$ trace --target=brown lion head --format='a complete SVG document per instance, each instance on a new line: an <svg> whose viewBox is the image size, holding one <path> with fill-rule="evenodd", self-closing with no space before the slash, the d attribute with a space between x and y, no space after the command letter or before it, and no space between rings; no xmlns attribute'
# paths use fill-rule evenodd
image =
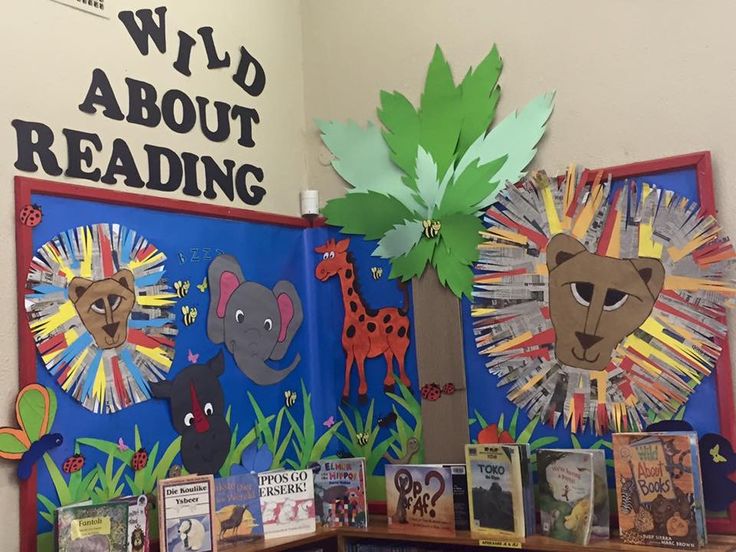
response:
<svg viewBox="0 0 736 552"><path fill-rule="evenodd" d="M547 249L547 266L549 273L549 304L551 321L556 334L555 351L558 360L569 366L591 370L603 370L610 359L613 351L623 339L639 327L649 316L664 284L665 272L663 265L658 259L641 257L621 259L589 253L585 246L569 235L559 234L550 239Z"/></svg>
<svg viewBox="0 0 736 552"><path fill-rule="evenodd" d="M69 296L84 326L90 333L100 349L109 349L119 347L126 341L128 320L135 303L134 278L133 274L130 270L122 269L109 278L95 281L80 277L73 278L68 287Z"/></svg>

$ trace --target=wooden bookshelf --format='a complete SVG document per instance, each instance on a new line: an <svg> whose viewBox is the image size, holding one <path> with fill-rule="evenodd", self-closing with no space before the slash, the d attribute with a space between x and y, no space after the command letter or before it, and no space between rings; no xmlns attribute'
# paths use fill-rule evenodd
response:
<svg viewBox="0 0 736 552"><path fill-rule="evenodd" d="M424 533L404 527L388 526L384 516L371 516L368 528L361 529L355 528L319 529L314 533L290 538L265 540L221 549L220 552L252 552L265 551L274 552L308 550L321 547L327 552L332 551L340 552L346 550L347 545L357 541L364 542L373 541L377 544L382 541L388 545L403 543L409 545L419 543L438 545L446 545L448 550L477 548L479 550L512 550L513 546L496 547L475 538L467 531L459 531L453 536ZM668 549L630 545L624 544L616 538L602 541L592 541L588 546L581 546L541 536L533 536L518 544L515 548L530 551L591 550L629 552L639 552ZM709 535L709 544L700 551L707 552L736 552L736 535Z"/></svg>

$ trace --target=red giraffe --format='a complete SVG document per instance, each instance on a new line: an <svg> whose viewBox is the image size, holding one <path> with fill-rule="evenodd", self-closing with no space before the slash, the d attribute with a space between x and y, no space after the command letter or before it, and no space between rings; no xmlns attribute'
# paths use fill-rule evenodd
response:
<svg viewBox="0 0 736 552"><path fill-rule="evenodd" d="M345 312L342 336L342 344L346 353L345 380L342 395L344 401L348 401L350 390L350 377L353 363L357 364L359 379L358 393L360 402L367 401L367 385L365 375L365 360L383 355L386 362L386 375L384 379L384 391L392 391L395 383L393 372L393 362L394 356L398 362L400 379L405 386L410 387L411 383L405 372L405 355L409 345L408 293L403 285L404 304L401 308L393 307L384 307L376 311L367 306L360 295L354 264L351 254L347 250L351 240L345 239L338 242L332 240L314 249L318 253L322 253L322 260L315 269L315 275L318 280L325 281L337 274L340 280L342 298Z"/></svg>

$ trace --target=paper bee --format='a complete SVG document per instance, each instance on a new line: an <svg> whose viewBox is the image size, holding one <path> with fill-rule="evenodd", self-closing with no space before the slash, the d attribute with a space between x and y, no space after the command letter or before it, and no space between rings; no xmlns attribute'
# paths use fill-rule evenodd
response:
<svg viewBox="0 0 736 552"><path fill-rule="evenodd" d="M291 390L288 390L284 392L284 402L285 406L289 408L293 406L296 402L297 398L297 394L296 392Z"/></svg>
<svg viewBox="0 0 736 552"><path fill-rule="evenodd" d="M173 287L174 287L177 298L181 298L185 297L188 293L190 287L190 283L188 280L184 281L178 280L173 283Z"/></svg>
<svg viewBox="0 0 736 552"><path fill-rule="evenodd" d="M382 277L383 269L384 268L380 267L374 266L375 267L371 267L371 273L374 280L378 280Z"/></svg>
<svg viewBox="0 0 736 552"><path fill-rule="evenodd" d="M207 291L208 287L208 282L206 276L201 283L196 285L200 292L204 293Z"/></svg>
<svg viewBox="0 0 736 552"><path fill-rule="evenodd" d="M423 231L424 236L428 238L434 238L438 236L441 229L441 225L440 221L434 221L429 219L422 221Z"/></svg>
<svg viewBox="0 0 736 552"><path fill-rule="evenodd" d="M197 311L196 307L190 307L186 305L181 307L182 317L183 322L185 326L193 325L197 317Z"/></svg>
<svg viewBox="0 0 736 552"><path fill-rule="evenodd" d="M359 445L361 446L365 446L368 442L369 438L369 434L367 433L361 432L356 434L356 439Z"/></svg>

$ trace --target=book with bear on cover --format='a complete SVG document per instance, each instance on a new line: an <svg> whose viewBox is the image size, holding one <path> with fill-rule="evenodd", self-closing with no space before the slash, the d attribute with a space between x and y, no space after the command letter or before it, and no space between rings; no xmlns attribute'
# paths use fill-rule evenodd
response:
<svg viewBox="0 0 736 552"><path fill-rule="evenodd" d="M654 432L650 433L617 433L613 435L613 445L619 524L622 541L626 543L695 549L705 545L706 540L703 498L696 434L688 432Z"/></svg>
<svg viewBox="0 0 736 552"><path fill-rule="evenodd" d="M263 528L261 520L260 497L258 479L258 475L253 473L241 473L215 479L215 534L221 551L240 542L247 542L263 538Z"/></svg>
<svg viewBox="0 0 736 552"><path fill-rule="evenodd" d="M217 552L217 540L213 532L215 503L214 492L214 480L212 475L203 475L199 476L187 476L158 480L159 542L161 552L185 552L191 550L202 552Z"/></svg>
<svg viewBox="0 0 736 552"><path fill-rule="evenodd" d="M57 510L56 539L56 551L61 552L119 552L128 550L128 523L129 509L128 504L119 501L94 505L90 504L66 506Z"/></svg>
<svg viewBox="0 0 736 552"><path fill-rule="evenodd" d="M471 532L481 535L509 539L523 539L532 528L526 528L525 495L519 448L514 445L474 445L466 445L465 451L469 492Z"/></svg>
<svg viewBox="0 0 736 552"><path fill-rule="evenodd" d="M365 482L365 460L361 458L350 458L348 459L324 460L318 462L314 469L315 505L317 517L321 526L328 527L366 527L368 518Z"/></svg>
<svg viewBox="0 0 736 552"><path fill-rule="evenodd" d="M265 538L284 537L314 532L316 528L313 470L277 470L258 473L259 485L261 514Z"/></svg>
<svg viewBox="0 0 736 552"><path fill-rule="evenodd" d="M386 464L385 469L386 493L386 503L388 524L394 526L410 526L426 532L451 535L455 533L454 498L451 468L440 465L401 464Z"/></svg>

